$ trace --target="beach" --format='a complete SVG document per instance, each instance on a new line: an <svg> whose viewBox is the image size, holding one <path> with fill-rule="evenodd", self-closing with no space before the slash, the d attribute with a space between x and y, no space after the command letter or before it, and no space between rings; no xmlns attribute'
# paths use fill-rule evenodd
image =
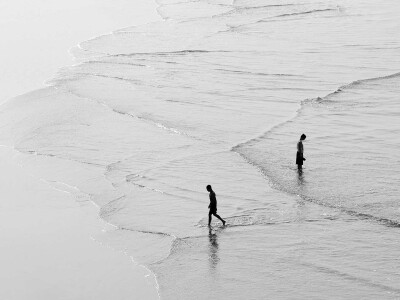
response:
<svg viewBox="0 0 400 300"><path fill-rule="evenodd" d="M72 194L51 185L47 182L31 175L19 165L15 163L16 158L13 150L2 147L0 151L1 163L1 186L2 203L1 217L3 225L1 229L2 243L1 272L0 270L1 285L0 298L7 299L111 299L118 293L118 299L159 299L153 274L146 268L133 264L129 256L121 251L116 251L96 241L96 237L106 230L106 224L98 218L98 210L89 200L82 198L78 201Z"/></svg>
<svg viewBox="0 0 400 300"><path fill-rule="evenodd" d="M157 284L153 275L148 269L133 262L131 257L121 250L115 250L95 240L106 230L112 231L114 227L106 223L98 217L98 208L85 196L76 197L73 188L62 184L47 181L24 168L18 156L19 152L11 146L0 146L2 210L1 214L2 255L1 288L0 299L112 299L118 292L118 299L158 299ZM129 25L146 23L159 18L155 11L155 3L137 0L134 5L125 1L74 1L66 3L45 3L38 1L28 2L15 1L2 4L0 16L2 25L0 30L7 47L3 47L0 61L2 65L0 103L3 103L10 98L42 87L60 68L75 63L68 50L82 40Z"/></svg>
<svg viewBox="0 0 400 300"><path fill-rule="evenodd" d="M133 2L123 0L113 1L102 0L97 2L92 0L61 2L46 2L35 0L27 2L18 0L0 4L0 32L4 42L0 63L2 70L0 81L2 85L0 93L0 103L18 95L43 87L45 82L53 77L61 67L73 64L73 58L69 53L69 49L82 41L111 31L115 29L137 24L142 24L161 19L156 13L156 4L151 1L138 1Z"/></svg>
<svg viewBox="0 0 400 300"><path fill-rule="evenodd" d="M60 218L81 220L82 224L59 223L58 232L74 232L86 229L77 238L92 237L84 242L70 241L68 245L84 244L82 261L95 241L98 261L111 254L115 262L98 266L106 274L111 264L124 281L109 273L116 282L134 282L134 286L147 287L139 297L127 287L126 294L114 294L113 298L159 299L400 299L400 283L398 248L400 219L399 192L399 92L400 70L398 18L400 5L394 1L305 1L188 1L158 0L156 11L161 20L135 26L128 25L83 41L71 49L76 64L63 67L41 88L11 99L0 107L0 144L14 151L14 160L28 174L63 194L58 198ZM208 185L212 185L217 197L219 215L227 221L225 227L215 217L208 227ZM304 165L301 173L296 167L296 145L302 133L307 135L304 145ZM72 217L61 207L74 206ZM46 209L42 214L52 218L54 214ZM48 195L42 206L53 202ZM86 212L89 220L77 216Z"/></svg>

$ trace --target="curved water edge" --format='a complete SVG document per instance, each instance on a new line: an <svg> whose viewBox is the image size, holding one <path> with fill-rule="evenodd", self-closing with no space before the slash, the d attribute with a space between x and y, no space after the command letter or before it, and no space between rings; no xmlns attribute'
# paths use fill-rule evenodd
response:
<svg viewBox="0 0 400 300"><path fill-rule="evenodd" d="M400 129L396 127L395 117L399 117L394 113L398 110L395 98L398 91L398 84L400 80L400 73L395 73L390 75L357 80L342 86L323 97L303 100L295 117L275 126L258 137L233 147L232 151L239 153L244 159L257 168L269 179L273 187L281 191L300 196L303 200L334 209L338 209L344 213L357 217L363 220L368 220L392 227L400 227L400 223L397 213L379 215L379 212L372 209L368 211L362 209L361 203L356 207L349 206L350 199L345 199L339 202L331 200L332 198L326 199L326 195L315 193L311 194L289 181L286 175L278 174L275 172L287 172L288 163L273 161L281 165L277 168L270 165L271 161L255 158L256 154L260 155L260 149L256 150L251 148L264 147L266 155L275 155L280 151L285 151L281 147L277 152L265 150L274 146L275 140L279 138L279 133L285 135L285 126L291 129L296 125L301 125L305 117L309 118L310 109L316 109L318 114L326 114L325 109L337 114L348 109L356 110L365 107L369 108L368 118L373 117L371 110L383 105L389 106L394 114L387 113L385 117L388 132L396 134ZM371 141L373 133L372 128L366 127L364 131L368 129L369 140L361 141L362 136L355 137L359 143L354 151L363 152L371 148ZM387 160L391 160L390 169L396 169L396 152L391 152L392 158L383 157ZM395 177L390 182L390 176L386 185L397 185ZM376 96L385 89L386 95L377 100ZM333 153L327 154L336 157L339 150L330 148ZM369 182L369 187L363 185L362 189L372 189L374 182ZM324 124L316 122L321 131L326 130ZM321 135L325 143L329 142L329 136ZM307 170L298 177L303 181L303 176L307 176ZM353 122L350 126L366 126L361 123L357 124ZM346 197L331 192L333 198L337 197ZM361 148L360 142L368 143L365 148ZM396 138L387 134L385 138L389 140ZM374 159L373 153L369 153L369 160ZM371 85L375 91L370 95L361 93L371 93ZM378 191L374 191L373 197L377 197ZM390 170L386 169L387 175L391 176ZM382 151L375 154L380 158ZM335 169L334 164L327 169ZM350 93L357 93L362 94L354 96ZM381 201L382 206L385 202L381 199L375 201ZM288 172L297 173L294 169ZM359 119L364 123L367 119ZM268 145L266 140L272 140ZM340 183L335 181L335 187ZM347 164L351 164L351 161L347 160ZM386 165L379 165L380 169ZM324 172L317 175L324 176ZM394 201L394 208L396 212L396 205ZM346 198L351 198L351 193ZM379 118L379 112L375 118ZM356 168L361 167L358 163ZM353 97L348 99L349 95Z"/></svg>

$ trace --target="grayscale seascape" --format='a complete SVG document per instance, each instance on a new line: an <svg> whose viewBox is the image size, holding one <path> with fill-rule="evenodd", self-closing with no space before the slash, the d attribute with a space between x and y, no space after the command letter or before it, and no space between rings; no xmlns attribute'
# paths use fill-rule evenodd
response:
<svg viewBox="0 0 400 300"><path fill-rule="evenodd" d="M372 1L256 0L158 0L158 12L163 21L125 28L83 42L71 50L76 60L75 65L61 69L46 87L12 99L0 107L0 144L12 147L20 153L18 158L23 168L59 189L75 195L78 202L92 202L99 207L100 218L112 225L94 238L103 245L124 252L155 275L160 299L400 299L400 2L393 0ZM214 217L211 229L207 226L208 184L213 185L218 201L218 213L228 222L226 228ZM306 134L303 172L299 173L295 164L297 141L302 133Z"/></svg>

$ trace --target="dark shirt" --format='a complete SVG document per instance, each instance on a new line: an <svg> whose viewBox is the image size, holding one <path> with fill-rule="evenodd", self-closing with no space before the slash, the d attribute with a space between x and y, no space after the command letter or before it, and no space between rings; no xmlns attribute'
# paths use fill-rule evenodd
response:
<svg viewBox="0 0 400 300"><path fill-rule="evenodd" d="M302 141L300 140L297 144L297 151L301 153L305 152L304 151L304 149Z"/></svg>
<svg viewBox="0 0 400 300"><path fill-rule="evenodd" d="M213 210L216 210L217 206L217 202L215 193L212 190L209 195L210 201L210 203L209 208Z"/></svg>

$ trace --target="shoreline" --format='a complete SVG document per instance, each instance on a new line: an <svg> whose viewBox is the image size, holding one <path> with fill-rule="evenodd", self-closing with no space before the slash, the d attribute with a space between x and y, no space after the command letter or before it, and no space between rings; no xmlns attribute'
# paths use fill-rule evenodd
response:
<svg viewBox="0 0 400 300"><path fill-rule="evenodd" d="M2 193L4 201L2 203L2 217L8 225L2 228L6 241L3 245L4 260L1 276L7 288L0 292L1 298L12 299L22 299L36 297L43 299L53 299L59 297L109 299L118 294L118 299L159 299L158 285L155 274L146 267L136 263L129 254L102 244L95 237L111 226L99 216L98 207L90 200L83 202L78 201L73 194L51 186L49 182L29 174L13 160L18 152L7 146L0 145L0 163L2 167L0 174L3 182ZM45 29L51 28L49 34L35 27L35 21L29 31L37 31L39 37L27 42L16 28L5 39L14 35L18 41L10 41L9 50L14 51L13 46L23 41L25 48L21 50L29 49L27 59L17 52L7 64L1 80L7 88L0 95L0 105L12 99L46 87L46 82L52 79L59 69L74 64L74 59L69 50L86 40L129 26L139 25L160 20L157 10L158 4L152 1L121 5L105 1L91 4L89 0L82 4L68 3L69 11L54 23L49 23ZM80 15L95 16L95 21L85 28L87 20L75 20L67 30L62 23L77 11L76 5L88 9L79 11ZM36 5L42 10L43 25L54 17L55 8L49 5ZM26 12L20 12L19 20L28 23L35 19L35 11L31 12L26 8ZM116 15L106 9L110 5L118 7ZM24 291L19 291L21 280L25 286ZM90 11L91 5L96 6L99 11ZM64 7L55 9L62 14ZM36 60L28 59L31 55L36 56ZM19 22L10 18L9 23ZM5 15L14 8L10 7L10 11L4 10ZM17 59L20 65L14 65ZM109 19L101 18L108 15ZM124 11L123 17L119 12Z"/></svg>
<svg viewBox="0 0 400 300"><path fill-rule="evenodd" d="M1 146L0 151L0 177L3 183L1 189L3 198L1 216L7 226L2 228L3 243L2 270L0 274L4 287L0 293L3 299L26 299L30 298L51 299L57 298L61 295L67 298L83 299L87 298L110 299L118 293L120 299L131 299L136 296L142 299L159 299L157 284L154 274L148 269L133 262L129 255L106 246L95 240L96 236L106 229L107 225L99 216L94 205L88 200L77 202L73 194L54 188L46 180L35 178L28 174L14 161L16 153L10 148ZM20 290L21 281L26 288Z"/></svg>
<svg viewBox="0 0 400 300"><path fill-rule="evenodd" d="M149 23L161 19L156 10L158 6L155 1L137 1L133 4L123 0L114 1L102 0L95 2L91 0L74 1L63 4L59 3L46 3L36 0L27 3L17 0L4 6L0 12L1 26L0 31L7 46L3 50L3 54L0 63L2 67L2 73L0 79L2 86L0 93L0 104L16 97L46 86L46 81L54 77L59 69L73 64L73 57L69 54L69 49L86 40L121 28Z"/></svg>

